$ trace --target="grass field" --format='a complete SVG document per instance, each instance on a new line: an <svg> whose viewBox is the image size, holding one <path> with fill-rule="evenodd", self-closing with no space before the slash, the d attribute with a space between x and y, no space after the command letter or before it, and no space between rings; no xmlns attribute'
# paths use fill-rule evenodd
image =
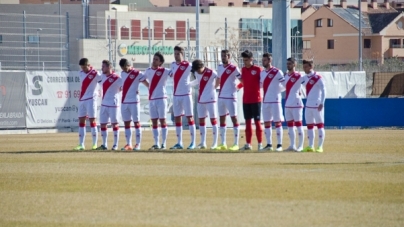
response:
<svg viewBox="0 0 404 227"><path fill-rule="evenodd" d="M168 149L164 152L75 152L71 150L77 143L77 133L14 135L0 135L0 226L283 226L404 226L404 130L327 130L324 153L294 153L290 152L274 153L219 153L212 151L172 152ZM143 149L152 146L151 131L144 131ZM169 146L174 144L173 131L169 131ZM283 146L287 147L288 139L285 133ZM121 145L125 142L122 132ZM227 142L232 142L231 134Z"/></svg>

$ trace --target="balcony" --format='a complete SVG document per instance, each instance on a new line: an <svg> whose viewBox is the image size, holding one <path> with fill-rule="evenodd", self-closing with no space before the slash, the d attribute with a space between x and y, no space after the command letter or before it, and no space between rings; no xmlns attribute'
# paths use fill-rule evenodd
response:
<svg viewBox="0 0 404 227"><path fill-rule="evenodd" d="M389 49L388 50L388 57L404 57L404 45L391 45Z"/></svg>

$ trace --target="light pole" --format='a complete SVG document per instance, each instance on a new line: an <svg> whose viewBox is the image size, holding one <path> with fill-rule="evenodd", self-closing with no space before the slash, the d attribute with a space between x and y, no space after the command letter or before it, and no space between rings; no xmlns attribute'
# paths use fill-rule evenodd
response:
<svg viewBox="0 0 404 227"><path fill-rule="evenodd" d="M37 31L37 45L38 53L37 51L38 55L38 71L40 68L40 61L39 46L39 42L40 44L39 37L39 32L42 31L42 28L38 28Z"/></svg>
<svg viewBox="0 0 404 227"><path fill-rule="evenodd" d="M300 33L301 32L297 31L295 33L295 60L297 60L298 56L298 36Z"/></svg>
<svg viewBox="0 0 404 227"><path fill-rule="evenodd" d="M115 40L114 48L113 61L113 65L115 71L116 69L115 70L116 66L116 62L117 46L117 37L118 29L117 12L117 8L113 7L112 10L115 10L115 37L114 41Z"/></svg>

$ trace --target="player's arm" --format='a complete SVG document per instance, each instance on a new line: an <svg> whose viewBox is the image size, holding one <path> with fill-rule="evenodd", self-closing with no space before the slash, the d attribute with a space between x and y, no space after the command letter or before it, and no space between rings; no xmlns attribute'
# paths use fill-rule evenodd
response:
<svg viewBox="0 0 404 227"><path fill-rule="evenodd" d="M323 79L321 78L319 82L321 83L319 83L321 94L320 99L320 103L318 107L318 111L321 111L323 109L325 101L326 93L325 85Z"/></svg>
<svg viewBox="0 0 404 227"><path fill-rule="evenodd" d="M194 79L196 80L189 81L191 82L188 84L190 87L194 87L199 84L199 83L198 79Z"/></svg>
<svg viewBox="0 0 404 227"><path fill-rule="evenodd" d="M280 69L277 75L278 75L279 86L280 92L282 92L286 90L285 84L284 84L286 80L285 79L283 72Z"/></svg>

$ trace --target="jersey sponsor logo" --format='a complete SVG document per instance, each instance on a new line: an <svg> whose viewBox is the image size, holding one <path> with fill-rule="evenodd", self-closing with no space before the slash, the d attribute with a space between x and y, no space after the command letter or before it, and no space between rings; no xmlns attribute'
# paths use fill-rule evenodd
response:
<svg viewBox="0 0 404 227"><path fill-rule="evenodd" d="M256 70L252 70L251 73L252 75L256 75L257 73L257 71Z"/></svg>

